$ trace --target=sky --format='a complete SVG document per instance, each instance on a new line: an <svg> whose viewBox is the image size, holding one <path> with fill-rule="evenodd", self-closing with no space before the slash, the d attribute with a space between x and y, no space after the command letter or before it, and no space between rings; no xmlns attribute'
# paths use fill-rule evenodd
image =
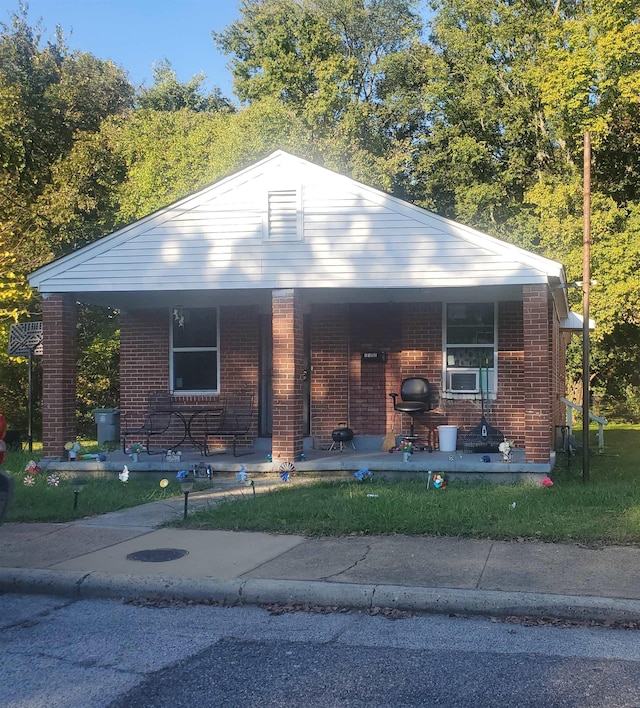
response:
<svg viewBox="0 0 640 708"><path fill-rule="evenodd" d="M31 26L42 20L43 39L53 38L56 24L62 27L69 48L91 53L100 59L110 59L127 71L131 82L136 86L153 84L152 64L165 59L170 61L180 81L186 81L196 74L203 72L208 76L203 88L210 91L213 86L219 86L225 96L232 98L232 77L226 66L229 58L218 52L211 36L212 31L221 31L239 16L236 0L24 0L28 6L28 19ZM19 9L18 0L0 0L0 22L9 23L11 15Z"/></svg>

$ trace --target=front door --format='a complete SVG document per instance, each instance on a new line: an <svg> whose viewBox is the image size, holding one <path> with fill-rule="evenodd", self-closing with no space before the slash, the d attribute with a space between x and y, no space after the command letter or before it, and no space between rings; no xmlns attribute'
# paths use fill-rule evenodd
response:
<svg viewBox="0 0 640 708"><path fill-rule="evenodd" d="M260 375L259 388L260 400L258 425L259 425L259 437L272 437L273 391L273 353L272 320L271 315L262 315L260 322ZM303 390L303 403L304 433L306 437L310 434L310 424L311 370L311 343L306 316L304 322L304 350L303 379L301 383Z"/></svg>

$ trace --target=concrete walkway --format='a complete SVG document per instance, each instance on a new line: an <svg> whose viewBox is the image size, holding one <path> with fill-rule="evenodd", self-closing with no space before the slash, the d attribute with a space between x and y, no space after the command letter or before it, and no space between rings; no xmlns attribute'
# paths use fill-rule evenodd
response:
<svg viewBox="0 0 640 708"><path fill-rule="evenodd" d="M182 530L158 525L183 515L183 499L171 499L69 523L6 524L0 527L0 592L57 594L78 597L103 597L124 598L169 595L184 598L253 603L284 603L365 608L382 607L418 611L468 614L553 616L573 619L640 621L640 549L627 547L587 548L574 545L463 539L444 537L373 536L307 538L303 536L240 532ZM224 498L251 494L232 477L217 478L212 489L191 494L189 508L215 503ZM281 483L262 478L255 481L257 494Z"/></svg>

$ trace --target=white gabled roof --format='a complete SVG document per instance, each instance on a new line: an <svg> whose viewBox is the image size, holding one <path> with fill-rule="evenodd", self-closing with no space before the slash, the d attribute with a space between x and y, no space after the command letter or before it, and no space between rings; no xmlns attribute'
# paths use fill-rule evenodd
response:
<svg viewBox="0 0 640 708"><path fill-rule="evenodd" d="M440 216L279 150L268 157L34 272L28 280L43 293L137 292L293 288L425 288L565 283L564 266ZM273 221L274 215L283 216L280 230Z"/></svg>

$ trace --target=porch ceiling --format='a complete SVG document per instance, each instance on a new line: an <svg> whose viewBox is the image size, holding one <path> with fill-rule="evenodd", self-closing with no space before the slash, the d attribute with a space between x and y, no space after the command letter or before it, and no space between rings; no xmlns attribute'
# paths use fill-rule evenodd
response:
<svg viewBox="0 0 640 708"><path fill-rule="evenodd" d="M344 303L389 303L445 301L449 302L480 301L502 301L521 300L523 287L514 285L436 288L405 288L391 286L384 288L301 288L305 305ZM142 308L197 307L206 307L230 305L257 305L270 312L272 295L271 289L246 289L242 290L206 290L126 292L84 292L75 294L77 300L83 303L114 307L121 310Z"/></svg>

